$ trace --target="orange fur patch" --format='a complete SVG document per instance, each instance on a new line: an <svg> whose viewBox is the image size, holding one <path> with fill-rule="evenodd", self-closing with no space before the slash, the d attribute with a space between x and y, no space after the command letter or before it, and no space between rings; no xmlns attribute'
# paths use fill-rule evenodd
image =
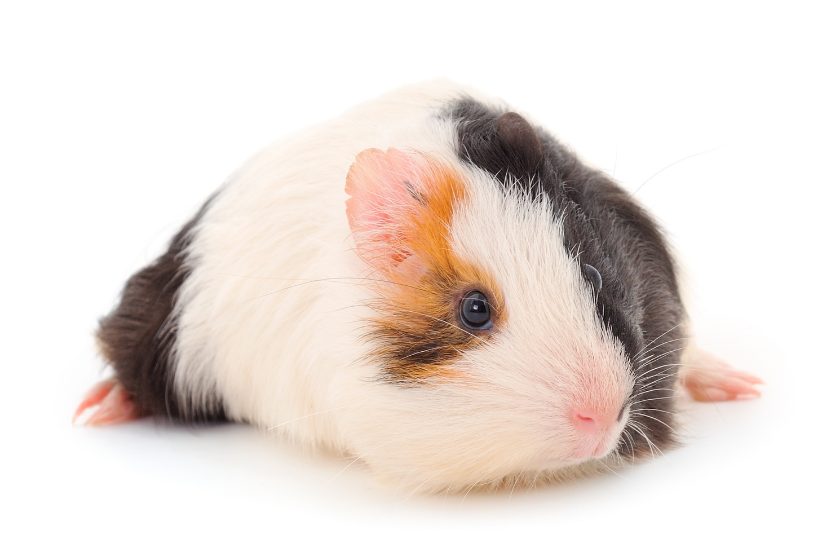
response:
<svg viewBox="0 0 840 560"><path fill-rule="evenodd" d="M378 161L373 169L391 171L396 167L400 177L385 178L386 185L378 185L385 194L379 204L368 202L367 214L361 217L351 215L351 206L348 201L348 213L360 256L374 268L376 298L368 304L377 312L367 336L375 341L377 349L372 356L381 366L390 381L411 382L458 375L451 365L465 350L486 342L494 330L504 323L504 308L500 292L492 277L477 263L468 262L453 253L449 237L452 218L457 208L466 203L468 197L464 179L455 169L425 156L411 156L407 161L402 153L390 149L388 153L368 154L361 165L372 165L371 156L398 162L395 166ZM469 330L459 320L460 299L471 290L481 290L488 298L492 308L493 329L482 331ZM361 185L356 184L360 177L371 178L365 169L352 169L348 179L348 191L355 196ZM397 207L384 208L385 204L397 202ZM394 190L404 190L405 195Z"/></svg>

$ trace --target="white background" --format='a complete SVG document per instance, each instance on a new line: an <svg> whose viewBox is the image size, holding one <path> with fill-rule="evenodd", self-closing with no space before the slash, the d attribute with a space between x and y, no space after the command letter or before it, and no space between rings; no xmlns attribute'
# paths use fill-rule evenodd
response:
<svg viewBox="0 0 840 560"><path fill-rule="evenodd" d="M509 2L367 2L216 5L144 2L129 10L106 3L5 3L0 10L0 238L2 261L2 418L0 556L13 557L377 557L657 558L838 557L838 434L838 233L838 17L831 4L709 3ZM236 166L266 143L402 84L443 75L503 97L553 131L594 165L610 173L637 196L660 218L691 273L695 326L701 345L768 381L761 400L693 407L686 445L658 460L578 483L501 495L404 496L377 485L359 465L301 455L242 425L192 429L143 422L106 429L72 428L69 417L83 392L104 374L91 337L98 317L111 309L127 276L161 252L169 238Z"/></svg>

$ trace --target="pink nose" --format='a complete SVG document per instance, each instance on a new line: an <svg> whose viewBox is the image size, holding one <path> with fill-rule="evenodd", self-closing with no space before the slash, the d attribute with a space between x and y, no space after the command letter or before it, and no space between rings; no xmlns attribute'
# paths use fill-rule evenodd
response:
<svg viewBox="0 0 840 560"><path fill-rule="evenodd" d="M591 411L573 411L571 417L573 423L580 432L586 434L596 434L609 426L609 423L604 421L602 417L596 413Z"/></svg>

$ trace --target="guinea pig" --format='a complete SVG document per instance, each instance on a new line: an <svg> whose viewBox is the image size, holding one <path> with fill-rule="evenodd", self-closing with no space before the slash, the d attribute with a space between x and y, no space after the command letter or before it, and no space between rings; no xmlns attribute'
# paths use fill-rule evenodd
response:
<svg viewBox="0 0 840 560"><path fill-rule="evenodd" d="M586 165L551 134L497 100L444 80L399 89L268 147L237 171L175 236L165 254L127 280L117 307L101 320L97 335L100 352L115 374L90 390L76 414L95 406L87 425L115 424L148 415L191 423L214 421L246 422L282 434L300 446L323 449L363 461L378 477L417 491L442 491L543 482L612 467L656 453L675 445L677 395L684 391L700 401L755 397L760 380L692 348L674 260L662 233L648 213L606 175Z"/></svg>

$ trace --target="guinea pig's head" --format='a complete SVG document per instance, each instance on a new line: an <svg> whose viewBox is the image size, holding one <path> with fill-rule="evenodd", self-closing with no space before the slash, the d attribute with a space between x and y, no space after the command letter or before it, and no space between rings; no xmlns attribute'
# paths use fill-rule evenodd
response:
<svg viewBox="0 0 840 560"><path fill-rule="evenodd" d="M543 153L545 141L517 114L493 121L500 145L518 157L508 171L522 165L536 169L530 177L493 173L482 166L405 150L366 150L358 155L347 177L347 212L358 255L369 270L371 298L364 303L372 310L363 327L371 361L378 373L358 400L348 426L355 451L376 470L411 488L451 489L528 479L529 483L542 475L569 472L570 467L638 456L670 443L673 371L662 366L658 337L679 324L660 321L658 333L645 333L647 308L655 305L643 284L662 272L638 270L645 260L621 254L634 246L627 238L615 243L596 220L622 220L604 202L582 202L587 192L566 193L569 184L550 176L558 163ZM505 126L519 126L518 137L505 138Z"/></svg>

